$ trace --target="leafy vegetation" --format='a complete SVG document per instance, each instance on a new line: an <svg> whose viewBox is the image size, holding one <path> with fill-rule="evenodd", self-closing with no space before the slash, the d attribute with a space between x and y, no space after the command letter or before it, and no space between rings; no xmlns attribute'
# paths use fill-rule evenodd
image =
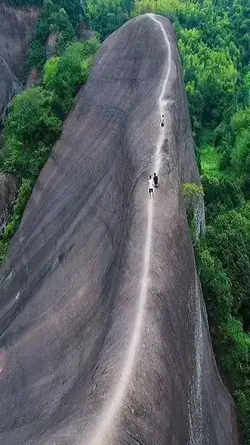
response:
<svg viewBox="0 0 250 445"><path fill-rule="evenodd" d="M55 57L50 59L44 66L44 85L47 91L53 92L54 107L55 106L59 115L64 117L70 110L73 104L74 98L81 85L83 85L87 80L91 66L92 58L99 46L99 42L95 37L93 39L85 42L84 44L77 42L70 44L65 51L63 57Z"/></svg>
<svg viewBox="0 0 250 445"><path fill-rule="evenodd" d="M10 108L10 114L4 119L3 140L3 148L0 154L0 171L12 174L18 179L21 185L13 213L3 235L0 240L0 262L4 258L11 238L18 228L25 205L29 198L36 179L49 156L51 149L61 132L63 121L72 107L78 90L87 80L90 71L92 58L100 45L97 37L83 43L76 41L76 29L79 23L86 18L83 4L78 0L6 0L8 4L19 7L27 7L31 6L42 7L36 33L30 47L27 65L27 73L32 68L36 68L40 74L41 81L39 86L27 90L13 99ZM45 56L47 39L52 34L56 35L56 48L57 56L47 61Z"/></svg>
<svg viewBox="0 0 250 445"><path fill-rule="evenodd" d="M26 206L27 202L30 197L35 181L28 179L23 179L19 190L18 197L15 203L13 212L3 235L0 240L0 261L3 261L8 249L9 244L13 236L17 230L21 221L22 216Z"/></svg>
<svg viewBox="0 0 250 445"><path fill-rule="evenodd" d="M3 162L3 170L18 177L26 178L36 178L47 159L51 148L61 130L61 121L53 112L52 107L54 99L52 94L41 87L38 87L27 90L12 100L12 107L10 115L5 120L4 136L5 142L5 146L2 154Z"/></svg>
<svg viewBox="0 0 250 445"><path fill-rule="evenodd" d="M73 25L75 25L85 18L86 19L84 6L84 2L77 0L58 0L54 1L50 0L5 0L5 3L19 8L36 7L41 8L43 5L44 9L42 11L42 17L44 18L48 17L48 6L50 11L54 8L54 13L56 6L57 10L64 9L70 20ZM57 23L52 22L52 26Z"/></svg>
<svg viewBox="0 0 250 445"><path fill-rule="evenodd" d="M132 11L134 3L134 0L89 0L87 4L86 14L90 24L92 28L100 34L102 38L105 38L128 20Z"/></svg>
<svg viewBox="0 0 250 445"><path fill-rule="evenodd" d="M194 183L187 183L183 184L183 190L184 196L188 201L192 201L196 199L198 197L202 197L204 196L203 187L201 186L199 186Z"/></svg>
<svg viewBox="0 0 250 445"><path fill-rule="evenodd" d="M53 34L57 36L57 52L62 55L68 43L75 40L76 37L73 22L64 8L60 8L60 3L50 0L45 0L44 4L38 24L35 36L30 47L29 55L27 63L27 72L32 68L37 68L40 73L46 60L46 43L50 34Z"/></svg>
<svg viewBox="0 0 250 445"><path fill-rule="evenodd" d="M190 233L193 242L195 245L198 239L199 239L200 231L199 216L200 204L202 204L204 194L203 187L199 186L194 183L183 183L183 192L186 210Z"/></svg>
<svg viewBox="0 0 250 445"><path fill-rule="evenodd" d="M11 239L18 228L25 206L29 198L36 179L47 160L53 146L61 132L63 121L72 107L75 96L79 89L87 80L91 65L91 60L99 45L98 39L93 39L84 43L76 42L70 43L62 55L51 59L44 65L42 85L27 90L15 97L12 101L9 115L5 118L3 135L4 145L0 158L0 170L13 175L18 179L21 185L13 213L9 221L4 234L0 239L0 261L2 261L7 251Z"/></svg>
<svg viewBox="0 0 250 445"><path fill-rule="evenodd" d="M250 78L248 62L250 53L249 22L250 7L245 0L205 0L201 1L159 0L135 0L132 16L147 12L155 12L166 16L171 19L177 32L193 129L196 139L203 177L203 183L208 227L206 233L195 246L198 267L209 316L211 332L218 362L233 391L241 416L244 445L250 445L250 359L249 318L250 294L249 290L250 262L249 236L250 230L250 211L247 203L250 193ZM103 38L121 24L131 10L131 6L120 0L109 2L99 1L96 9L90 0L86 5L92 22ZM192 185L184 185L184 194L187 201L187 194L192 193ZM187 204L187 213L190 223L193 219L193 212Z"/></svg>
<svg viewBox="0 0 250 445"><path fill-rule="evenodd" d="M206 235L195 246L198 270L200 275L203 292L207 307L211 332L217 357L227 381L233 389L240 413L243 432L244 444L249 445L250 438L249 434L250 420L249 416L250 396L249 386L250 376L250 271L250 210L249 205L244 199L244 195L237 182L222 178L211 177L204 175L203 180L203 186L205 194L206 213L208 225Z"/></svg>

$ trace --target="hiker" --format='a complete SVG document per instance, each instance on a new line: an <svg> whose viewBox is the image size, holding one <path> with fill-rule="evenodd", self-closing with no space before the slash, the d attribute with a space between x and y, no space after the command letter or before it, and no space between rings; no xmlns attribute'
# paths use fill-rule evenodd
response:
<svg viewBox="0 0 250 445"><path fill-rule="evenodd" d="M161 128L161 133L163 133L165 122L165 118L164 114L162 114L160 122Z"/></svg>
<svg viewBox="0 0 250 445"><path fill-rule="evenodd" d="M154 187L158 187L158 177L155 172L153 177L154 183Z"/></svg>
<svg viewBox="0 0 250 445"><path fill-rule="evenodd" d="M151 197L151 193L152 195L153 196L154 196L154 192L153 188L154 186L154 182L150 174L148 182L149 194L150 199Z"/></svg>

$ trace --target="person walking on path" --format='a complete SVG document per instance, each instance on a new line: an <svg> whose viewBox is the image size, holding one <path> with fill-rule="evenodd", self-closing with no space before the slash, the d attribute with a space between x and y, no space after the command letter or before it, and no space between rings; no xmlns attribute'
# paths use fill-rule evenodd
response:
<svg viewBox="0 0 250 445"><path fill-rule="evenodd" d="M154 189L153 191L154 186L154 182L151 176L150 174L148 182L149 196L151 199L151 193L152 195L153 197L154 195Z"/></svg>
<svg viewBox="0 0 250 445"><path fill-rule="evenodd" d="M155 172L153 178L154 183L154 187L158 187L158 177Z"/></svg>
<svg viewBox="0 0 250 445"><path fill-rule="evenodd" d="M161 133L163 133L164 129L165 122L165 118L164 114L162 114L160 122L161 128Z"/></svg>

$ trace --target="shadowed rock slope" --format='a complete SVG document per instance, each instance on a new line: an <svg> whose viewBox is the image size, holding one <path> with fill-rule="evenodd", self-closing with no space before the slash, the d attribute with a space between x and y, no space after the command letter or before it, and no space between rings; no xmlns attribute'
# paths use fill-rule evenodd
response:
<svg viewBox="0 0 250 445"><path fill-rule="evenodd" d="M17 191L17 185L15 179L15 178L10 175L2 173L0 173L0 235L4 232L8 219L9 212L16 197Z"/></svg>
<svg viewBox="0 0 250 445"><path fill-rule="evenodd" d="M36 23L38 16L38 12L36 9L22 10L16 9L5 5L4 3L0 2L0 87L0 119L3 112L10 99L21 90L21 83L23 78L25 62L28 48Z"/></svg>
<svg viewBox="0 0 250 445"><path fill-rule="evenodd" d="M163 17L146 15L130 21L105 41L98 55L89 81L79 95L76 107L65 124L64 130L37 182L19 230L15 236L0 279L0 322L1 332L0 355L0 436L2 445L36 444L85 445L137 444L144 445L234 445L238 444L233 403L219 377L212 350L205 310L196 273L192 246L189 235L182 193L182 182L200 182L195 160L179 57L172 25ZM149 201L147 178L159 162L160 187L155 192L154 201ZM166 124L163 146L159 145L160 110L165 106ZM156 160L157 151L161 156L160 161Z"/></svg>

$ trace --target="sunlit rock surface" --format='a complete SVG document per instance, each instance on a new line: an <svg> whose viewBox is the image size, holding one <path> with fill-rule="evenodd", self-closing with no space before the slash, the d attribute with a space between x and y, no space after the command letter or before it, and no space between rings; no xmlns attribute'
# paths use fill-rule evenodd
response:
<svg viewBox="0 0 250 445"><path fill-rule="evenodd" d="M181 182L200 182L194 153L181 67L173 28L167 20L158 16L143 16L129 22L105 41L98 55L89 81L79 94L76 107L65 124L63 133L39 178L19 229L13 240L8 259L0 277L0 325L1 329L0 358L0 436L2 445L34 444L39 445L119 445L234 445L238 444L234 405L219 376L213 354L205 310L196 273L193 251L187 224ZM156 152L160 149L161 157L159 174L160 186L155 192L154 201L149 202L147 178L153 173ZM159 98L164 99L166 127L163 147L159 146L160 112L163 105Z"/></svg>

